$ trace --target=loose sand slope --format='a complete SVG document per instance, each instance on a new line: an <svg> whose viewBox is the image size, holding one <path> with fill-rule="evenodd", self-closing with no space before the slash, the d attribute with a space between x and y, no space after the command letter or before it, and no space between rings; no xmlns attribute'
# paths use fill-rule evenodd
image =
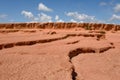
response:
<svg viewBox="0 0 120 80"><path fill-rule="evenodd" d="M5 32L0 33L0 80L120 80L120 33L118 30L116 33L106 32L106 34L102 33L99 33L99 31L89 31L78 29L61 30L49 29L31 29L29 30L21 30L13 32Z"/></svg>

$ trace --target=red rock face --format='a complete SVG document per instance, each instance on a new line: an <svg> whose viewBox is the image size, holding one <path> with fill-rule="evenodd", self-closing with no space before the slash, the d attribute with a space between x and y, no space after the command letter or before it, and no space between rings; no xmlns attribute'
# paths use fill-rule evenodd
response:
<svg viewBox="0 0 120 80"><path fill-rule="evenodd" d="M94 23L71 23L73 22L68 23L64 23L60 22L54 23L50 22L52 23L16 23L4 24L0 24L0 29L31 29L35 28L44 29L64 29L79 28L84 28L89 27L89 29L96 30L101 30L112 31L110 30L115 31L120 30L120 25L110 24L102 24L98 23L100 24Z"/></svg>

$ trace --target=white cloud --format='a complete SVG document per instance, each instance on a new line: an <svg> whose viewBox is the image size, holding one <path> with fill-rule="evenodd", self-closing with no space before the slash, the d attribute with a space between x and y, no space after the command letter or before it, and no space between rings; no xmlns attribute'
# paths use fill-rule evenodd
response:
<svg viewBox="0 0 120 80"><path fill-rule="evenodd" d="M48 12L53 10L47 7L47 6L42 3L39 3L38 8L38 10L44 11L48 11Z"/></svg>
<svg viewBox="0 0 120 80"><path fill-rule="evenodd" d="M26 11L24 10L20 13L29 19L33 19L32 20L34 19L34 14L33 16L32 12Z"/></svg>
<svg viewBox="0 0 120 80"><path fill-rule="evenodd" d="M64 20L60 19L56 22L64 22Z"/></svg>
<svg viewBox="0 0 120 80"><path fill-rule="evenodd" d="M55 17L56 22L58 19L59 21L59 16L57 14Z"/></svg>
<svg viewBox="0 0 120 80"><path fill-rule="evenodd" d="M110 21L116 20L120 20L120 16L119 16L115 14L114 13L110 19Z"/></svg>
<svg viewBox="0 0 120 80"><path fill-rule="evenodd" d="M77 12L69 12L65 14L70 17L71 17L76 20L81 20L79 21L84 20L94 20L95 18L95 16L91 16L84 14L80 14Z"/></svg>
<svg viewBox="0 0 120 80"><path fill-rule="evenodd" d="M101 1L100 6L106 6L108 4L106 2L102 2Z"/></svg>
<svg viewBox="0 0 120 80"><path fill-rule="evenodd" d="M38 17L34 17L33 21L38 21L40 19Z"/></svg>
<svg viewBox="0 0 120 80"><path fill-rule="evenodd" d="M41 22L52 22L52 17L48 15L47 15L44 13L40 13L39 15L38 13L39 19Z"/></svg>
<svg viewBox="0 0 120 80"><path fill-rule="evenodd" d="M41 13L37 15L39 16L35 16L31 13L33 12L25 11L24 10L20 13L23 15L27 18L29 19L33 22L39 21L44 22L51 22L52 21L52 17L45 14L46 13Z"/></svg>
<svg viewBox="0 0 120 80"><path fill-rule="evenodd" d="M78 22L76 20L72 19L71 18L70 22Z"/></svg>
<svg viewBox="0 0 120 80"><path fill-rule="evenodd" d="M84 21L80 21L80 23L84 23Z"/></svg>
<svg viewBox="0 0 120 80"><path fill-rule="evenodd" d="M114 11L116 12L120 12L120 4L116 4L115 8L114 6Z"/></svg>
<svg viewBox="0 0 120 80"><path fill-rule="evenodd" d="M4 19L9 15L4 14L0 14L0 19Z"/></svg>
<svg viewBox="0 0 120 80"><path fill-rule="evenodd" d="M108 23L106 21L102 20L97 20L96 23Z"/></svg>
<svg viewBox="0 0 120 80"><path fill-rule="evenodd" d="M55 17L56 22L64 22L62 19L61 20L57 14Z"/></svg>

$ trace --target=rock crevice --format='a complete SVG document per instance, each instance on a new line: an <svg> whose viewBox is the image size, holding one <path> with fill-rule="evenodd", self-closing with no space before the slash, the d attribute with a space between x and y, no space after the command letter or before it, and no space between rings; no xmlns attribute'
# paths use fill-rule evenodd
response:
<svg viewBox="0 0 120 80"><path fill-rule="evenodd" d="M18 41L18 42L13 42L13 43L4 43L4 44L0 44L0 50L5 48L11 48L16 46L26 46L26 45L29 45L30 46L30 45L34 45L39 43L48 43L48 42L53 42L54 41L65 39L69 37L75 37L75 36L84 36L84 37L96 37L97 39L102 39L103 36L106 36L101 34L68 34L62 37L58 37L59 38L43 39L44 40L20 41L20 42ZM70 43L70 44L73 44L79 42L79 41L75 41L76 42ZM68 44L69 44L69 43Z"/></svg>
<svg viewBox="0 0 120 80"><path fill-rule="evenodd" d="M90 48L78 48L69 52L68 57L69 55L69 62L73 65L72 70L72 74L71 72L72 78L72 80L77 80L77 71L76 73L75 68L71 60L73 59L71 58L78 56L79 54L92 53L102 53L114 47L106 47L98 49L97 48L98 51L95 50L97 49Z"/></svg>

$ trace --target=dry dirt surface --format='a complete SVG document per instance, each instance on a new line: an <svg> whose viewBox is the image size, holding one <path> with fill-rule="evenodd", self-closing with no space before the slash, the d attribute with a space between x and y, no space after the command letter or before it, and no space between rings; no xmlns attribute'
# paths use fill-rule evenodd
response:
<svg viewBox="0 0 120 80"><path fill-rule="evenodd" d="M120 31L113 32L109 31L102 32L98 30L96 31L94 30L92 31L80 29L62 29L64 30L58 29L33 29L7 30L3 29L0 33L0 80L120 80Z"/></svg>

